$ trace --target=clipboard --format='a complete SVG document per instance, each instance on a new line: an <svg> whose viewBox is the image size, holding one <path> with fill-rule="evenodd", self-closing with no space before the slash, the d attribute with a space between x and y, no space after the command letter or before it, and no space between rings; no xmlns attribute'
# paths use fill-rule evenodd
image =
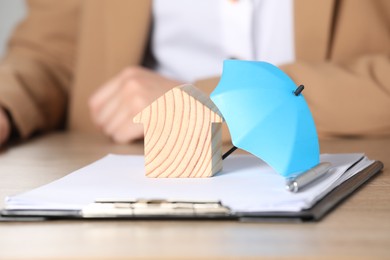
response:
<svg viewBox="0 0 390 260"><path fill-rule="evenodd" d="M15 209L3 209L0 213L0 221L35 221L58 220L174 220L219 220L253 222L261 221L268 222L313 222L320 220L340 204L383 170L383 162L376 161L336 187L315 204L311 208L297 212L282 211L280 212L265 211L257 212L233 212L219 201L208 201L152 200L98 199L81 210L37 210Z"/></svg>

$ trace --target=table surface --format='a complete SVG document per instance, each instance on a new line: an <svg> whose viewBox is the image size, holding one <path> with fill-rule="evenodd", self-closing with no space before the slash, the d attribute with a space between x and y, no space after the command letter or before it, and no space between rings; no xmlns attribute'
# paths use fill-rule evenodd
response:
<svg viewBox="0 0 390 260"><path fill-rule="evenodd" d="M329 140L321 142L321 153L339 153L364 152L372 159L381 160L385 166L382 172L318 223L242 223L231 221L72 221L0 223L0 259L154 259L204 259L285 258L319 257L326 258L390 258L390 172L388 167L390 163L390 139L363 139ZM110 153L129 154L142 154L143 150L142 144L124 145L115 145L100 137L73 133L57 133L29 141L0 151L0 207L4 207L4 198L8 195L12 195L38 187L57 179Z"/></svg>

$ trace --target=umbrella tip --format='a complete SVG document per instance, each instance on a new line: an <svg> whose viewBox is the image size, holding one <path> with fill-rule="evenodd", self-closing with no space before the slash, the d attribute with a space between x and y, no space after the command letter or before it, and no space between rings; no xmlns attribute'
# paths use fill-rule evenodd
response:
<svg viewBox="0 0 390 260"><path fill-rule="evenodd" d="M295 96L297 96L301 94L301 93L304 89L304 85L301 85L293 92Z"/></svg>

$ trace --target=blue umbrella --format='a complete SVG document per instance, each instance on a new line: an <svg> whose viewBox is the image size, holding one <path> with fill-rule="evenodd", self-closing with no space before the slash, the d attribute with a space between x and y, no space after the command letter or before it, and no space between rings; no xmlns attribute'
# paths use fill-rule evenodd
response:
<svg viewBox="0 0 390 260"><path fill-rule="evenodd" d="M297 88L294 82L281 70L275 66L265 62L233 60L225 60L223 68L223 74L216 88L211 94L211 98L221 112L225 119L231 135L233 145L249 152L263 160L277 172L286 177L297 175L319 164L319 147L315 124L307 104L302 94L303 86Z"/></svg>

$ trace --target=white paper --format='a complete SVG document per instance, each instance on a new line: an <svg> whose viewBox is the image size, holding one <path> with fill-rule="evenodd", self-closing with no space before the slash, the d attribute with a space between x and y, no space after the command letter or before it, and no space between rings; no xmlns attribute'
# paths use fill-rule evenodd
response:
<svg viewBox="0 0 390 260"><path fill-rule="evenodd" d="M33 190L6 199L7 209L81 209L88 204L99 198L158 199L197 200L219 200L234 212L288 211L295 212L311 207L317 201L338 185L372 163L362 154L322 154L321 161L331 162L334 167L329 171L328 175L297 194L286 191L284 178L275 172L261 160L253 156L247 155L241 155L231 156L224 161L223 171L210 178L146 178L144 172L144 157L128 155L109 155L56 181ZM359 161L351 170L349 167Z"/></svg>

